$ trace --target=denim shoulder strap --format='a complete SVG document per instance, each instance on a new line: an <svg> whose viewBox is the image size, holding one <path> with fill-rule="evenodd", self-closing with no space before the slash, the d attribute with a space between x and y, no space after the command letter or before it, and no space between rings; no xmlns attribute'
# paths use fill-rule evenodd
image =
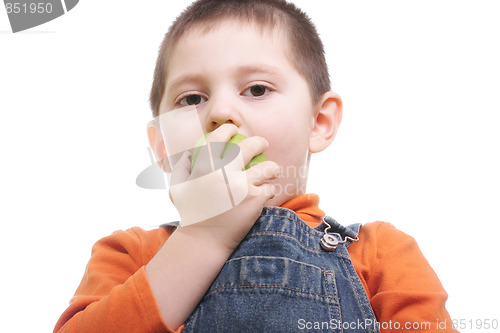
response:
<svg viewBox="0 0 500 333"><path fill-rule="evenodd" d="M317 230L325 233L338 235L343 244L347 247L354 241L358 241L358 235L361 225L360 223L352 224L347 226L343 226L334 219L326 215L323 219L323 223L316 227Z"/></svg>

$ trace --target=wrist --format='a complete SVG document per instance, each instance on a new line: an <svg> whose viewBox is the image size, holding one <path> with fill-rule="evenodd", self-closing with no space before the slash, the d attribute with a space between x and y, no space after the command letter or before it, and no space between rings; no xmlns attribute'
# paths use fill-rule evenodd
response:
<svg viewBox="0 0 500 333"><path fill-rule="evenodd" d="M185 244L187 248L195 252L201 251L201 253L206 252L212 253L214 257L227 259L239 243L232 240L227 235L227 230L224 230L224 226L216 226L205 221L195 225L179 226L171 236L177 238L177 242L181 242Z"/></svg>

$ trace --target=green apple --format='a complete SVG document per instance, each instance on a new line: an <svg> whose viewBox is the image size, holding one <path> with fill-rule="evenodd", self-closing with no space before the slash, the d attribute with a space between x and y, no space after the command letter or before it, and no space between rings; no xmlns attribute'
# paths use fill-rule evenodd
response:
<svg viewBox="0 0 500 333"><path fill-rule="evenodd" d="M200 148L211 133L210 131L197 141L194 148L192 160L191 169L193 169L199 154ZM267 157L264 153L260 153L252 158L250 162L246 165L244 169L246 170L251 167L263 161L267 161ZM247 137L237 132L234 136L232 136L228 142L229 143L237 144L247 138ZM222 156L233 146L231 145L226 145L223 151Z"/></svg>

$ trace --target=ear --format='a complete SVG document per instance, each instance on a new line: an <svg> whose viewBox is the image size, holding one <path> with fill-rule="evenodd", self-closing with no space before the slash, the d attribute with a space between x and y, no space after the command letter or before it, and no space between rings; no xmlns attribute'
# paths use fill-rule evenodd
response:
<svg viewBox="0 0 500 333"><path fill-rule="evenodd" d="M329 91L322 95L314 110L314 125L311 131L310 137L309 150L310 153L316 153L324 150L331 144L337 132L341 122L342 116L342 102L339 95L331 91Z"/></svg>
<svg viewBox="0 0 500 333"><path fill-rule="evenodd" d="M150 146L154 154L159 166L161 167L164 172L172 173L169 162L167 158L167 154L161 131L158 124L155 120L148 121L147 129L147 133Z"/></svg>

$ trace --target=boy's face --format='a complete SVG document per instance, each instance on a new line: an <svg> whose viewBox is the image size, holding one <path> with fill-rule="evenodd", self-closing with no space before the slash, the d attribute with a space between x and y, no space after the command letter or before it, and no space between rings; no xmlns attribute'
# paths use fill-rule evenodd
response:
<svg viewBox="0 0 500 333"><path fill-rule="evenodd" d="M232 123L239 128L239 133L249 136L262 136L270 143L265 153L268 159L279 164L282 169L281 176L273 182L277 185L276 196L265 205L278 205L305 192L311 131L315 125L314 109L307 82L292 65L287 56L289 49L286 36L277 29L261 29L255 25L236 21L224 21L208 32L203 33L195 27L184 34L172 52L168 62L166 88L160 107L160 114L187 105L197 105L199 119L205 133L213 131L224 123Z"/></svg>

